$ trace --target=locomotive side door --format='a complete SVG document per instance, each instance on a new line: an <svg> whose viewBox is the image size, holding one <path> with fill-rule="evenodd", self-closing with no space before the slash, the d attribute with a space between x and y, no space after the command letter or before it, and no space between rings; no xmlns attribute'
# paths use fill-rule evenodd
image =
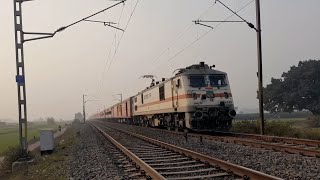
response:
<svg viewBox="0 0 320 180"><path fill-rule="evenodd" d="M176 111L179 105L178 92L178 91L180 83L180 80L178 79L179 80L175 79L177 80L172 79L172 87L171 85L172 89L172 97L173 109L174 107Z"/></svg>

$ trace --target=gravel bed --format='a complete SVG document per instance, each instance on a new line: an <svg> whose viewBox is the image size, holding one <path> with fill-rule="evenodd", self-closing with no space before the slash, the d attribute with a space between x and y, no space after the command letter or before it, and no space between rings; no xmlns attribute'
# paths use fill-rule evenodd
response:
<svg viewBox="0 0 320 180"><path fill-rule="evenodd" d="M104 132L105 132L122 145L124 146L139 157L143 159L144 155L141 155L137 149L137 148L140 149L142 147L158 147L145 141L127 134L108 128L101 126L100 126ZM178 158L166 159L165 162L161 161L162 160L155 162L152 160L146 160L144 161L152 167L164 167L162 163L169 163L184 162L186 161L185 157L180 157L181 159ZM220 177L216 177L212 179L219 180L232 180L239 177L229 176L224 176ZM193 176L208 175L207 171L200 173L194 173L184 174L183 176ZM181 177L181 175L176 175L172 174L174 175L164 175L165 177L170 178L177 178ZM214 173L212 174L224 173L226 172L222 170L218 170L211 173ZM164 166L166 167L175 167L180 165L173 164L172 165L168 165ZM192 165L195 163L191 162L183 165ZM193 170L204 169L202 168L194 168ZM162 151L166 151L166 149L162 149ZM162 155L157 155L157 157L161 156ZM175 172L178 170L172 170ZM209 178L207 179L211 179L213 178ZM159 148L161 148L160 145Z"/></svg>
<svg viewBox="0 0 320 180"><path fill-rule="evenodd" d="M172 144L192 150L217 158L252 169L268 174L276 176L281 178L299 180L303 179L307 180L312 179L320 179L320 158L312 157L308 157L296 154L291 154L256 148L235 144L205 140L201 143L198 138L188 137L188 143L183 135L177 135L156 130L152 128L147 128L135 126L130 126L122 124L115 124L113 123L108 125L112 126L133 132L153 138Z"/></svg>
<svg viewBox="0 0 320 180"><path fill-rule="evenodd" d="M79 137L79 141L73 148L72 152L73 156L70 165L70 180L73 179L113 179L115 180L120 179L124 179L124 173L122 169L118 167L117 157L111 152L107 148L108 146L112 146L110 142L104 139L101 135L97 133L87 124L79 124L77 128L80 133Z"/></svg>

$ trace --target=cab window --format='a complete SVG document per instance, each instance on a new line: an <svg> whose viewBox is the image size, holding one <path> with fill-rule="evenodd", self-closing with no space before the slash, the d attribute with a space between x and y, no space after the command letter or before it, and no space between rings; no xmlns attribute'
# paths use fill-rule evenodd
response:
<svg viewBox="0 0 320 180"><path fill-rule="evenodd" d="M205 81L205 77L202 75L193 75L189 77L190 82L190 86L193 87L205 87L206 85Z"/></svg>
<svg viewBox="0 0 320 180"><path fill-rule="evenodd" d="M226 86L225 77L225 75L209 75L210 86L215 87L217 87Z"/></svg>

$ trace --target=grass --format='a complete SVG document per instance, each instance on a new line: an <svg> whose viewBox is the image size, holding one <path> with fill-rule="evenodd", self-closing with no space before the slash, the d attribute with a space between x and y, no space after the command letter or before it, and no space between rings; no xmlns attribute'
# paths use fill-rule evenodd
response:
<svg viewBox="0 0 320 180"><path fill-rule="evenodd" d="M268 135L277 136L281 136L307 139L320 140L320 129L317 125L317 120L310 118L305 119L301 118L296 118L298 119L285 119L271 120L267 120L265 124L265 134ZM259 122L258 124L256 120L236 120L238 121L234 121L232 129L233 132L245 133L254 134L259 134L260 132L260 124Z"/></svg>
<svg viewBox="0 0 320 180"><path fill-rule="evenodd" d="M34 179L53 179L57 180L68 179L69 171L68 173L68 168L71 157L69 152L72 150L72 146L78 141L78 137L77 137L74 129L71 125L71 127L67 129L65 133L55 139L55 149L52 154L48 155L41 156L39 152L37 151L31 153L34 158L34 163L28 167L25 171L18 172L18 174L10 174L10 170L11 164L17 155L13 152L17 152L19 148L12 149L12 151L7 151L7 157L11 157L6 159L7 165L0 169L0 180L2 175L5 179L17 180ZM1 173L2 170L5 173Z"/></svg>
<svg viewBox="0 0 320 180"><path fill-rule="evenodd" d="M0 156L10 147L14 147L19 145L19 140L18 127L12 127L8 128L0 128ZM40 130L44 128L52 128L55 130L57 130L59 125L61 125L63 128L62 123L54 125L44 125L46 124L40 125L35 125L28 127L28 141L32 141L34 139L39 139L40 134Z"/></svg>

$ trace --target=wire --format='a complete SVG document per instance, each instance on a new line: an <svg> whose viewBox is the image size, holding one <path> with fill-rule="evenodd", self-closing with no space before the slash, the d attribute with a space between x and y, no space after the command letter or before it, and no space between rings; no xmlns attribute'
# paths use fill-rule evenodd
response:
<svg viewBox="0 0 320 180"><path fill-rule="evenodd" d="M99 14L106 11L107 10L120 4L125 2L125 0L121 0L121 2L119 2L102 10L95 13L84 18L77 21L66 26L64 26L58 29L54 32L54 34L61 31L65 30L65 29L81 22L89 18Z"/></svg>
<svg viewBox="0 0 320 180"><path fill-rule="evenodd" d="M219 0L215 0L215 1L220 3L221 4L235 15L245 22L246 24L247 22L247 25L251 28L256 29L254 30L258 31L253 24L247 21L239 15L238 16L237 12L234 11Z"/></svg>
<svg viewBox="0 0 320 180"><path fill-rule="evenodd" d="M113 57L108 68L107 72L109 72L111 66L115 59L115 57L118 51L121 41L122 40L128 26L130 22L134 12L135 12L137 6L140 0L137 0L137 1L133 10L131 13L131 14L128 21L127 22L127 23L124 29L124 32L123 32L119 41L114 52Z"/></svg>
<svg viewBox="0 0 320 180"><path fill-rule="evenodd" d="M167 48L164 48L162 52L155 58L154 57L152 62L155 62L159 60L165 53L169 51L172 46L187 32L194 26L194 23L190 23L192 24L187 24L183 30L184 31L182 31L178 34L177 35L175 39L169 43L170 44L165 47ZM216 3L216 2L212 4L207 8L203 11L202 11L198 17L198 19L204 16ZM158 66L156 67L152 70L151 70L149 74L152 74L153 71L157 69ZM133 84L137 82L136 81L132 81Z"/></svg>
<svg viewBox="0 0 320 180"><path fill-rule="evenodd" d="M110 47L109 52L107 58L105 62L104 68L101 76L100 82L99 84L98 82L98 87L97 92L98 96L100 96L102 89L102 88L104 84L104 78L106 71L107 68L109 63L110 63L109 59L110 59L111 52L112 48L111 49ZM117 28L119 28L120 22L123 14L124 6L124 4L120 14L118 21ZM115 30L114 37L115 40L114 43L112 43L111 47L115 44L116 44L116 33L119 31ZM100 87L99 85L100 84Z"/></svg>
<svg viewBox="0 0 320 180"><path fill-rule="evenodd" d="M134 13L139 2L139 0L137 0L133 10L132 11L123 32L117 44L116 37L116 32L115 35L115 50L112 57L110 61L106 61L109 62L107 66L107 63L106 63L102 77L100 83L101 81L100 85L101 85L98 91L98 95L99 97L102 91L103 87L103 86L105 75L105 74L109 72L110 69L112 64L114 61L120 45L122 39L131 20ZM118 23L119 26L120 22L123 13L123 9L122 9L120 17ZM110 48L109 54L107 60L109 59L111 53L111 49Z"/></svg>
<svg viewBox="0 0 320 180"><path fill-rule="evenodd" d="M193 23L191 24L186 26L182 32L178 34L174 40L170 42L168 46L162 51L158 57L153 60L153 62L155 62L163 55L168 51L169 51L170 47L171 47L191 28L194 24ZM210 9L216 4L216 2L211 5L199 15L198 19L199 19L205 15L209 10Z"/></svg>
<svg viewBox="0 0 320 180"><path fill-rule="evenodd" d="M253 0L247 4L233 14L226 18L221 22L202 35L198 38L196 39L188 45L186 46L170 58L167 60L169 61L181 54L181 53L191 46L198 41L204 37L212 31L216 29L226 21L232 17L237 13L241 11L253 2L255 0Z"/></svg>

